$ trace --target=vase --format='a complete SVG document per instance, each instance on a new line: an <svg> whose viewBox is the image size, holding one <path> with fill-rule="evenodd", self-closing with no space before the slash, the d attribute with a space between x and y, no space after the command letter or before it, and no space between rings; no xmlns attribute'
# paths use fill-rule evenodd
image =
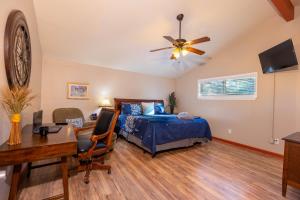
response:
<svg viewBox="0 0 300 200"><path fill-rule="evenodd" d="M21 115L19 114L12 114L11 117L11 127L10 134L8 142L8 145L16 145L21 143Z"/></svg>
<svg viewBox="0 0 300 200"><path fill-rule="evenodd" d="M170 113L173 114L174 112L174 106L170 105Z"/></svg>

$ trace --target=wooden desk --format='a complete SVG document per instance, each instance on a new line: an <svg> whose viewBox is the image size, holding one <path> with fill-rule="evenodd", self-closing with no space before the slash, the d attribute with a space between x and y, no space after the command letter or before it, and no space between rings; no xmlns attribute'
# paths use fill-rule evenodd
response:
<svg viewBox="0 0 300 200"><path fill-rule="evenodd" d="M300 132L299 132L292 134L282 139L285 141L284 156L283 172L282 183L282 195L286 197L287 185L289 185L300 189Z"/></svg>
<svg viewBox="0 0 300 200"><path fill-rule="evenodd" d="M32 125L28 125L23 128L22 133L22 143L18 145L10 146L5 143L0 146L0 166L14 165L10 191L9 196L9 200L17 200L17 193L19 182L22 165L22 163L27 163L42 160L54 158L61 158L61 166L63 182L64 194L59 195L54 198L60 198L69 199L68 184L68 176L67 157L73 155L77 153L77 141L71 126L64 126L58 133L54 134L50 134L46 137L42 137L37 134L32 134Z"/></svg>

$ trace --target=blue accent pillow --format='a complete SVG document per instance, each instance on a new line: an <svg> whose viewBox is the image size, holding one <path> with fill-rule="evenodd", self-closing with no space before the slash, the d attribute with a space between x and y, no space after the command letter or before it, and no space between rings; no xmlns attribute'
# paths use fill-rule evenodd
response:
<svg viewBox="0 0 300 200"><path fill-rule="evenodd" d="M131 108L130 104L126 103L122 103L121 110L121 114L126 115L131 115Z"/></svg>
<svg viewBox="0 0 300 200"><path fill-rule="evenodd" d="M123 103L121 109L121 114L126 115L141 115L142 113L142 108L140 104L133 104L127 103Z"/></svg>
<svg viewBox="0 0 300 200"><path fill-rule="evenodd" d="M161 103L155 103L154 110L155 108L155 114L165 114L165 110L163 104Z"/></svg>

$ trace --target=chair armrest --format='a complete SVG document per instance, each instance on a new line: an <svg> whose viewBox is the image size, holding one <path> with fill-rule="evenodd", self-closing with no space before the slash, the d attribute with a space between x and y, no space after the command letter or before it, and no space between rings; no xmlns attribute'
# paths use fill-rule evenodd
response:
<svg viewBox="0 0 300 200"><path fill-rule="evenodd" d="M96 121L88 121L84 123L83 126L83 127L87 127L96 126Z"/></svg>
<svg viewBox="0 0 300 200"><path fill-rule="evenodd" d="M95 124L93 125L80 128L78 128L74 127L74 132L77 138L78 134L79 133L83 131L94 129L96 125Z"/></svg>
<svg viewBox="0 0 300 200"><path fill-rule="evenodd" d="M96 146L98 141L105 138L109 133L110 132L106 132L106 133L99 135L92 135L90 139L93 143L92 147L88 150L88 154L91 155L92 155L93 152Z"/></svg>
<svg viewBox="0 0 300 200"><path fill-rule="evenodd" d="M97 141L105 138L109 133L110 132L106 132L106 133L99 135L92 135L90 139L92 142L97 142Z"/></svg>

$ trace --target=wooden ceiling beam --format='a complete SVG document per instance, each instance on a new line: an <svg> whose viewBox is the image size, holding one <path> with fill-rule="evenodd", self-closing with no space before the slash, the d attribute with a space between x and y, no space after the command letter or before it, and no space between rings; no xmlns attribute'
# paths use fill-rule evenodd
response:
<svg viewBox="0 0 300 200"><path fill-rule="evenodd" d="M292 0L271 0L271 1L274 5L278 11L281 16L287 21L295 20L294 19L294 6L292 2L290 1Z"/></svg>

